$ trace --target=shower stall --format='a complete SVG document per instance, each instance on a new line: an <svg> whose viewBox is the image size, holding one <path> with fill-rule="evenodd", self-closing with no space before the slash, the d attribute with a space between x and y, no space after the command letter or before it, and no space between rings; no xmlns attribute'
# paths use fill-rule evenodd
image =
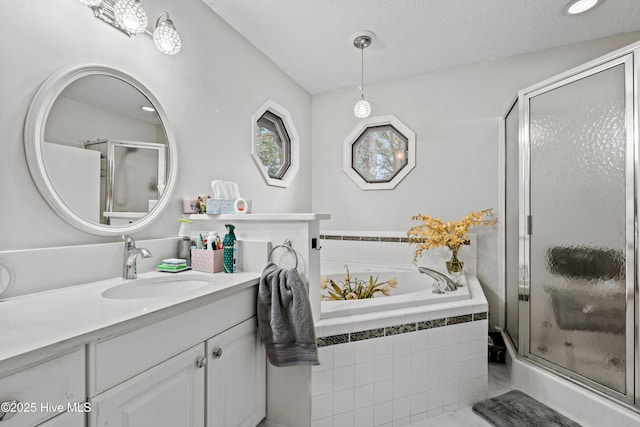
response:
<svg viewBox="0 0 640 427"><path fill-rule="evenodd" d="M505 207L504 211L506 304L505 329L520 357L554 372L599 394L640 411L638 388L639 381L637 328L638 324L637 285L637 215L638 81L640 65L640 44L635 44L521 91L504 116Z"/></svg>

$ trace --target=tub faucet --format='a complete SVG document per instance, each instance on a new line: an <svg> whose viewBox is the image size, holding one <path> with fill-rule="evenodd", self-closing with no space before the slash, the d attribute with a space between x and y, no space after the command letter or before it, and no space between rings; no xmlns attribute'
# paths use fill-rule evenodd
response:
<svg viewBox="0 0 640 427"><path fill-rule="evenodd" d="M445 291L454 291L458 288L453 280L446 275L438 271L425 267L417 267L420 273L426 274L435 279L439 282L445 282Z"/></svg>
<svg viewBox="0 0 640 427"><path fill-rule="evenodd" d="M125 243L123 264L122 277L124 279L137 279L136 258L139 256L143 258L148 258L152 257L151 252L145 248L136 248L134 237L125 234L123 237Z"/></svg>

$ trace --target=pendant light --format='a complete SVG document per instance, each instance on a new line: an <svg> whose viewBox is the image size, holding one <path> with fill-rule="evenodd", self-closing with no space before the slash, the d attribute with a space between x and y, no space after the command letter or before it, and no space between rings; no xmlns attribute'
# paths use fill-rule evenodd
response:
<svg viewBox="0 0 640 427"><path fill-rule="evenodd" d="M354 107L354 115L358 118L365 118L369 116L371 112L371 106L364 96L364 49L370 46L373 38L374 34L368 31L363 31L356 34L353 43L355 47L361 50L361 99L357 101Z"/></svg>

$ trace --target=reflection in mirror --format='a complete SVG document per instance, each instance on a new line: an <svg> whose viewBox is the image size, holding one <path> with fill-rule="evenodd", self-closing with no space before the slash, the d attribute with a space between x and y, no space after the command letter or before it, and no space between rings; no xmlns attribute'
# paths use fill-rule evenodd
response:
<svg viewBox="0 0 640 427"><path fill-rule="evenodd" d="M69 84L60 94L51 107L44 132L45 149L43 155L46 172L62 201L71 209L87 220L104 224L127 224L143 217L161 196L166 178L165 165L166 139L160 118L153 107L149 112L150 101L134 87L118 78L102 75L91 75L80 78ZM73 170L68 169L69 164L74 164ZM97 139L106 136L110 139Z"/></svg>
<svg viewBox="0 0 640 427"><path fill-rule="evenodd" d="M31 174L41 194L53 209L65 220L77 228L97 235L114 235L129 234L149 225L166 206L176 178L175 140L167 125L167 119L163 109L154 96L137 80L124 72L101 65L82 65L63 68L49 77L34 96L25 123L25 149Z"/></svg>
<svg viewBox="0 0 640 427"><path fill-rule="evenodd" d="M260 172L268 185L282 187L288 187L292 181L299 167L299 138L291 117L287 110L269 98L252 116L252 137L251 144L252 156Z"/></svg>
<svg viewBox="0 0 640 427"><path fill-rule="evenodd" d="M281 118L268 110L258 120L256 124L256 136L255 140L257 157L259 157L268 174L271 178L282 179L290 165L290 140L284 124Z"/></svg>
<svg viewBox="0 0 640 427"><path fill-rule="evenodd" d="M353 146L353 154L352 167L365 181L370 183L377 182L389 182L401 169L407 165L407 160L408 142L407 138L398 131L391 125L368 127L356 141Z"/></svg>

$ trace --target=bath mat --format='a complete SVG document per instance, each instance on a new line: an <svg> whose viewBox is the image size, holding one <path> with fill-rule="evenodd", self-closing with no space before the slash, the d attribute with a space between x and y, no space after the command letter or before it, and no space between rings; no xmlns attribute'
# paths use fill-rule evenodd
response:
<svg viewBox="0 0 640 427"><path fill-rule="evenodd" d="M555 426L562 427L580 427L580 424L575 422L522 392L517 390L514 390L501 395L476 404L472 408L472 410L494 426L499 427L551 427Z"/></svg>

